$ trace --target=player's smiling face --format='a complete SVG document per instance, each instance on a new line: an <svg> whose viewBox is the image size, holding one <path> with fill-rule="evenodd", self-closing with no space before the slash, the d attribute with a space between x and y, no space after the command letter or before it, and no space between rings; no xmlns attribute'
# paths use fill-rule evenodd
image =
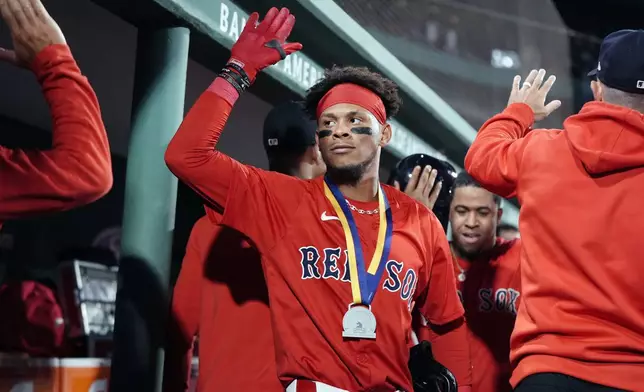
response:
<svg viewBox="0 0 644 392"><path fill-rule="evenodd" d="M336 104L326 109L320 116L318 120L318 134L320 150L327 167L333 170L354 169L367 166L374 160L379 147L385 146L391 136L390 126L380 124L372 113L359 106L352 104Z"/></svg>
<svg viewBox="0 0 644 392"><path fill-rule="evenodd" d="M463 186L454 189L450 212L450 221L453 238L453 244L463 257L475 257L480 253L494 246L496 227L501 216L501 211L495 202L493 194L483 188L472 186Z"/></svg>

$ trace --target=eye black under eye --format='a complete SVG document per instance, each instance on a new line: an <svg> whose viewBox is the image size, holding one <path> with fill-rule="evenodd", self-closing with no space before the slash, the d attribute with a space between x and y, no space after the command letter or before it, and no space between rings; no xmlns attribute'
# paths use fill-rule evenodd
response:
<svg viewBox="0 0 644 392"><path fill-rule="evenodd" d="M373 130L369 127L352 127L351 130L353 133L358 134L370 135L373 134Z"/></svg>
<svg viewBox="0 0 644 392"><path fill-rule="evenodd" d="M324 138L329 136L333 133L332 132L331 130L319 130L318 133L318 137L320 138Z"/></svg>

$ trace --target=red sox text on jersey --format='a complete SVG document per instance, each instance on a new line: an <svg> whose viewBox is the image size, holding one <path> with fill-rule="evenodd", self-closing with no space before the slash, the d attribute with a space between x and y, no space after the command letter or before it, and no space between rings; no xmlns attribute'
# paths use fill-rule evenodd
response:
<svg viewBox="0 0 644 392"><path fill-rule="evenodd" d="M325 248L321 250L311 245L298 248L301 255L302 279L333 279L348 283L350 282L348 262L348 252L339 248ZM412 302L413 294L415 291L417 283L417 275L415 271L410 268L403 272L404 268L404 264L395 260L388 260L385 267L386 274L381 287L391 292L399 292L402 300L408 302L409 307Z"/></svg>

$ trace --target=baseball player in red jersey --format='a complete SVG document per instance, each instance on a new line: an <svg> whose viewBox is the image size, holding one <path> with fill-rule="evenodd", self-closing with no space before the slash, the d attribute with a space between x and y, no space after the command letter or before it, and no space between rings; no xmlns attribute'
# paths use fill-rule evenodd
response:
<svg viewBox="0 0 644 392"><path fill-rule="evenodd" d="M409 369L410 305L412 301L434 325L446 325L462 319L463 309L456 293L449 246L439 223L429 210L401 192L378 182L380 149L391 139L391 128L386 119L396 113L400 101L394 83L362 68L335 68L313 87L307 97L307 109L316 114L320 150L327 167L327 176L307 181L246 166L219 152L215 147L234 103L238 97L254 80L258 72L302 47L296 43L285 43L295 20L288 10L272 8L258 25L258 13L253 13L232 50L231 59L219 76L191 109L168 148L165 161L173 172L203 196L209 205L223 212L222 224L243 233L260 251L270 299L278 376L288 391L318 390L381 391L412 390ZM462 344L466 344L466 330L461 326L445 333L462 334Z"/></svg>
<svg viewBox="0 0 644 392"><path fill-rule="evenodd" d="M0 60L19 66L32 69L39 81L51 110L53 128L52 133L53 140L52 149L45 151L10 149L0 145L0 225L7 220L31 216L35 214L62 211L90 203L106 194L112 186L112 172L109 146L97 98L88 81L81 73L57 24L49 15L40 1L30 0L8 0L0 2L0 13L10 29L13 40L14 50L0 49Z"/></svg>
<svg viewBox="0 0 644 392"><path fill-rule="evenodd" d="M268 294L258 251L239 233L219 224L222 216L206 206L207 214L196 222L191 233L179 276L174 289L172 303L173 315L170 326L164 369L164 392L188 391L194 336L199 333L200 358L197 390L205 392L220 391L258 391L275 392L284 390L277 376L274 354L274 345L268 305ZM298 103L290 102L273 108L264 121L263 141L268 157L270 170L305 179L311 179L323 174L326 169L315 140L316 124L307 117Z"/></svg>
<svg viewBox="0 0 644 392"><path fill-rule="evenodd" d="M510 384L509 343L515 320L520 297L520 270L519 266L520 240L507 241L496 236L496 227L502 217L501 198L484 189L465 172L460 172L455 180L453 187L453 197L450 208L450 222L452 237L452 247L459 291L465 310L467 326L470 333L470 349L472 368L472 392L503 392L512 390ZM424 338L427 329L421 329L420 338Z"/></svg>

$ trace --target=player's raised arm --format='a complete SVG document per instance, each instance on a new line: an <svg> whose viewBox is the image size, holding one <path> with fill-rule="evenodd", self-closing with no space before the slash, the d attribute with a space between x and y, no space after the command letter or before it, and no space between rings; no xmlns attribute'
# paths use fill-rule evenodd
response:
<svg viewBox="0 0 644 392"><path fill-rule="evenodd" d="M261 23L257 24L259 16L256 12L251 15L238 40L232 48L230 60L212 84L201 96L189 112L168 147L165 157L167 165L176 176L200 194L215 208L224 210L228 195L233 187L239 191L266 184L264 177L257 169L244 165L216 150L217 143L235 102L241 93L253 83L258 72L302 48L299 43L285 43L295 23L295 19L285 7L280 10L271 8Z"/></svg>
<svg viewBox="0 0 644 392"><path fill-rule="evenodd" d="M112 185L112 176L109 146L97 99L88 81L81 73L57 24L49 15L39 0L7 0L0 2L0 11L12 34L14 50L0 49L0 60L22 67L31 67L41 85L51 111L53 130L53 148L46 151L11 149L0 147L0 221L42 213L69 209L95 201L109 191Z"/></svg>
<svg viewBox="0 0 644 392"><path fill-rule="evenodd" d="M514 195L517 185L520 166L524 150L529 144L534 133L530 131L534 121L539 121L546 117L560 106L561 102L557 100L545 104L546 97L555 81L555 77L551 76L544 82L545 70L533 70L520 87L520 76L515 77L507 108L501 113L493 117L482 126L465 159L465 168L467 172L489 191L504 197L510 197Z"/></svg>

